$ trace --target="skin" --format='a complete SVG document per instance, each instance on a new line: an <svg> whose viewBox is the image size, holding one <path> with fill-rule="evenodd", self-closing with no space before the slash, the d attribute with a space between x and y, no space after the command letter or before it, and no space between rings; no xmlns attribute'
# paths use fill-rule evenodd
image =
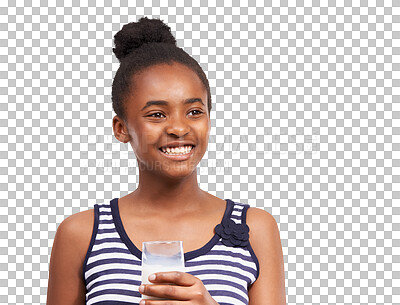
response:
<svg viewBox="0 0 400 305"><path fill-rule="evenodd" d="M119 141L130 144L136 156L139 169L139 184L135 191L119 199L118 204L123 225L131 241L140 249L141 242L152 240L182 240L185 253L200 248L210 240L214 234L213 228L221 221L227 202L200 189L198 185L196 167L206 152L211 124L207 104L207 93L202 83L195 73L185 66L176 63L152 66L133 77L134 89L126 104L126 122L116 115L113 120L114 135ZM82 266L90 241L94 220L93 209L72 215L66 219L59 225L54 241L50 262L47 304L85 304L85 284L82 275ZM249 289L249 305L270 304L286 304L285 295L283 261L282 249L277 225L273 217L263 209L249 208L247 215L247 223L250 228L250 242L260 263L260 274L258 279ZM147 295L170 299L166 301L147 300L140 304L153 305L180 305L184 304L209 305L217 304L210 295L201 281L188 273L178 272L161 272L155 274L156 278L150 281L156 285L141 285L141 292ZM191 158L185 161L174 161L163 156L159 149L170 141L190 141L196 145ZM148 101L161 101L167 101L167 105L153 105L142 110ZM186 105L185 100L196 98L200 100ZM176 285L164 285L169 282Z"/></svg>

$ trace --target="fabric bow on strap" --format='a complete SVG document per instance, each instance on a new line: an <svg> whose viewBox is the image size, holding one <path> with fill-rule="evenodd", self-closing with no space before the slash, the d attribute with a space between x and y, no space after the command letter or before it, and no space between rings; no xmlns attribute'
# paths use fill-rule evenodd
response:
<svg viewBox="0 0 400 305"><path fill-rule="evenodd" d="M249 228L247 224L237 224L231 219L227 219L229 220L223 222L215 227L215 231L222 239L222 243L227 246L240 247L246 247L249 243Z"/></svg>

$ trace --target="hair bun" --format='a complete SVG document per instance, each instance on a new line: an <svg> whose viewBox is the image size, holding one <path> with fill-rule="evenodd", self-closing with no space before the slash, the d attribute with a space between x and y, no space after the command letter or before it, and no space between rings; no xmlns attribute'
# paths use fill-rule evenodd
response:
<svg viewBox="0 0 400 305"><path fill-rule="evenodd" d="M176 40L171 33L171 29L161 19L148 19L147 17L143 17L137 22L132 22L124 25L122 28L114 37L115 48L113 48L113 51L120 62L135 49L136 49L147 43L166 43L176 45Z"/></svg>

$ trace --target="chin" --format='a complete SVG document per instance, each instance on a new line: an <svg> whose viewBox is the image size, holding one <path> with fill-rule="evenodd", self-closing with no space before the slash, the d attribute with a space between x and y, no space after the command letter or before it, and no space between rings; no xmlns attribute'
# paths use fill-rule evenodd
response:
<svg viewBox="0 0 400 305"><path fill-rule="evenodd" d="M192 168L186 168L188 167L184 168L165 168L161 169L160 174L172 179L180 179L188 177L196 173L196 167Z"/></svg>
<svg viewBox="0 0 400 305"><path fill-rule="evenodd" d="M171 164L169 163L165 163L156 171L159 172L161 176L162 175L166 176L170 178L174 178L181 179L190 176L194 173L196 173L196 170L198 162L194 162L186 163L188 162L183 162L181 163L175 163Z"/></svg>

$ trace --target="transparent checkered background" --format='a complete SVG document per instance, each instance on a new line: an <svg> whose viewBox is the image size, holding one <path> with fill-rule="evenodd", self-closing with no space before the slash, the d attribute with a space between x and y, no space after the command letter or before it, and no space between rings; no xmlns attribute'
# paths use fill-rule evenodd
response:
<svg viewBox="0 0 400 305"><path fill-rule="evenodd" d="M180 1L108 0L100 1L2 0L0 11L1 92L0 199L0 304L45 304L50 254L57 226L69 215L92 208L97 203L127 194L135 189L138 178L135 157L129 145L120 143L113 136L112 126L111 83L119 64L112 53L113 36L123 25L144 16L161 18L171 27L179 45L198 60L208 75L213 94L212 127L208 151L199 165L198 175L201 188L221 198L228 198L267 210L278 222L283 246L288 304L400 304L400 31L400 1L305 1Z"/></svg>

